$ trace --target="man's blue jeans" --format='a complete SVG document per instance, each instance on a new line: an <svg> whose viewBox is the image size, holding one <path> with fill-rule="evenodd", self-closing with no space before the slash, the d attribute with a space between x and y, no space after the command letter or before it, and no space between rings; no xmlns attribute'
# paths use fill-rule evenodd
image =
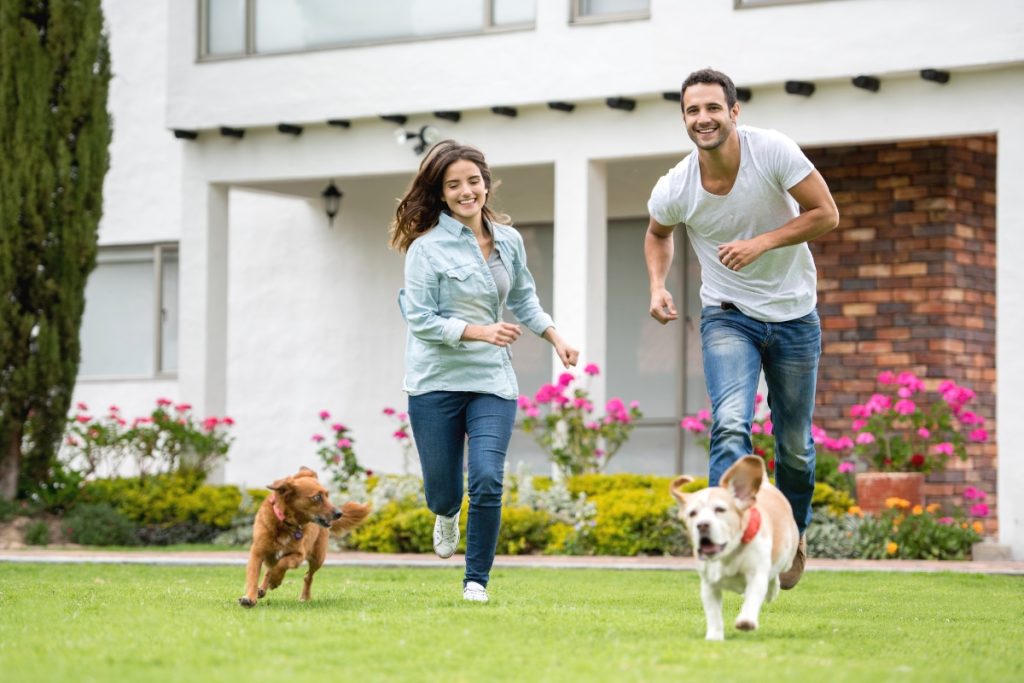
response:
<svg viewBox="0 0 1024 683"><path fill-rule="evenodd" d="M409 417L422 468L427 506L435 514L452 516L460 509L463 497L463 464L467 435L468 439L468 470L469 512L467 522L465 581L473 581L487 586L496 550L501 517L504 464L517 410L517 402L490 394L468 392L438 391L409 397Z"/></svg>
<svg viewBox="0 0 1024 683"><path fill-rule="evenodd" d="M800 318L779 323L767 323L753 319L734 309L702 308L701 327L704 372L712 407L709 484L716 487L727 469L740 458L752 453L751 429L760 370L764 370L775 439L775 483L790 502L801 535L810 521L815 478L815 449L811 431L821 339L820 322L816 310Z"/></svg>

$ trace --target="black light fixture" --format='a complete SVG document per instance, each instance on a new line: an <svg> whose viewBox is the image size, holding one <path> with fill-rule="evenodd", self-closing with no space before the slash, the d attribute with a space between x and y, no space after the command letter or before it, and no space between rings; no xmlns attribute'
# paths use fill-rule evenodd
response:
<svg viewBox="0 0 1024 683"><path fill-rule="evenodd" d="M401 129L395 132L395 137L397 144L402 145L411 140L417 140L412 150L417 154L421 154L427 147L432 145L441 139L441 135L437 128L429 125L425 125L420 128L418 132Z"/></svg>
<svg viewBox="0 0 1024 683"><path fill-rule="evenodd" d="M174 137L178 139L195 140L198 136L198 132L193 130L175 129L173 131Z"/></svg>
<svg viewBox="0 0 1024 683"><path fill-rule="evenodd" d="M608 107L626 111L633 111L636 106L636 100L631 98L618 96L614 97L610 97L606 98L606 103Z"/></svg>
<svg viewBox="0 0 1024 683"><path fill-rule="evenodd" d="M681 92L677 91L670 91L668 92L663 92L662 95L663 99L667 101L677 102L681 102Z"/></svg>
<svg viewBox="0 0 1024 683"><path fill-rule="evenodd" d="M575 105L571 103L559 101L554 101L552 102L548 102L548 107L553 110L560 111L568 113L574 111Z"/></svg>
<svg viewBox="0 0 1024 683"><path fill-rule="evenodd" d="M407 122L408 118L407 116L400 114L393 114L391 115L381 115L380 118L385 121L393 123L400 126L404 125Z"/></svg>
<svg viewBox="0 0 1024 683"><path fill-rule="evenodd" d="M752 91L750 88L740 87L736 87L736 94L737 100L744 103L749 102L752 98Z"/></svg>
<svg viewBox="0 0 1024 683"><path fill-rule="evenodd" d="M453 122L458 122L461 117L461 112L457 111L433 111L434 116L440 119L447 120Z"/></svg>
<svg viewBox="0 0 1024 683"><path fill-rule="evenodd" d="M950 79L950 75L949 71L928 68L920 70L920 75L922 79L942 84L948 83Z"/></svg>
<svg viewBox="0 0 1024 683"><path fill-rule="evenodd" d="M351 128L351 121L343 119L329 119L327 122L329 126L344 128Z"/></svg>
<svg viewBox="0 0 1024 683"><path fill-rule="evenodd" d="M495 114L508 117L516 117L518 113L517 109L515 107L505 106L495 106L490 109Z"/></svg>
<svg viewBox="0 0 1024 683"><path fill-rule="evenodd" d="M245 129L229 127L227 126L221 126L220 131L221 135L227 137L231 137L241 139L245 133Z"/></svg>
<svg viewBox="0 0 1024 683"><path fill-rule="evenodd" d="M277 130L282 133L287 134L298 136L302 133L303 129L302 127L297 125L285 123L278 123Z"/></svg>
<svg viewBox="0 0 1024 683"><path fill-rule="evenodd" d="M856 87L874 92L878 92L880 88L880 81L877 77L866 75L860 75L852 78L852 84Z"/></svg>
<svg viewBox="0 0 1024 683"><path fill-rule="evenodd" d="M788 94L799 95L807 97L811 96L815 90L815 85L810 82L790 80L785 82L785 90Z"/></svg>
<svg viewBox="0 0 1024 683"><path fill-rule="evenodd" d="M336 186L332 179L327 187L321 193L324 203L325 212L328 218L329 226L333 227L333 220L339 212L340 204L343 194Z"/></svg>

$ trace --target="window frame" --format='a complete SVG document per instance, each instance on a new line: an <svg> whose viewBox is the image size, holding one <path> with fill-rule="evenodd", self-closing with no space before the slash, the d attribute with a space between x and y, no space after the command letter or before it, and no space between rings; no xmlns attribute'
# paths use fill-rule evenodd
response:
<svg viewBox="0 0 1024 683"><path fill-rule="evenodd" d="M734 0L734 10L749 10L797 4L806 4L835 1L833 0Z"/></svg>
<svg viewBox="0 0 1024 683"><path fill-rule="evenodd" d="M584 0L571 0L571 4L570 25L577 25L601 24L605 23L642 20L650 19L650 4L649 0L647 10L641 11L631 11L619 12L611 14L591 15L582 14L581 5Z"/></svg>
<svg viewBox="0 0 1024 683"><path fill-rule="evenodd" d="M174 252L180 265L180 250L178 242L155 242L155 243L100 245L97 257L97 267L101 266L100 255L105 253L130 252L137 251L141 254L143 249L150 247L152 252L153 300L151 330L153 335L152 364L149 374L134 374L126 373L83 375L80 371L76 380L86 382L100 382L116 380L172 380L177 378L179 372L165 370L163 360L164 343L163 336L165 290L164 285L164 266L167 254Z"/></svg>
<svg viewBox="0 0 1024 683"><path fill-rule="evenodd" d="M197 0L198 7L197 28L197 62L212 62L244 58L280 56L341 49L383 45L411 43L535 29L536 19L532 22L525 22L495 26L493 22L493 0L480 0L484 6L484 25L480 31L456 31L425 36L415 36L360 40L325 44L314 47L269 51L255 51L256 35L255 0L245 0L245 49L241 52L218 54L212 54L207 51L209 27L207 17L208 0Z"/></svg>

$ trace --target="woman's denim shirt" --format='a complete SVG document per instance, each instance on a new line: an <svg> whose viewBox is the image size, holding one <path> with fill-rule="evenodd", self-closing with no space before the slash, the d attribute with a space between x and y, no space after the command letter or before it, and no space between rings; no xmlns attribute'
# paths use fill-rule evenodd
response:
<svg viewBox="0 0 1024 683"><path fill-rule="evenodd" d="M404 390L413 395L434 391L463 391L488 393L511 399L518 397L518 385L511 363L511 350L485 342L460 340L468 324L491 325L501 320L502 305L494 279L471 229L443 212L436 226L415 240L409 247L405 261L405 288L399 291L399 304L407 324ZM512 227L490 223L495 246L509 275L510 289L505 304L520 322L539 336L554 325L552 319L542 308L536 293L535 281L527 268L525 249L521 235Z"/></svg>

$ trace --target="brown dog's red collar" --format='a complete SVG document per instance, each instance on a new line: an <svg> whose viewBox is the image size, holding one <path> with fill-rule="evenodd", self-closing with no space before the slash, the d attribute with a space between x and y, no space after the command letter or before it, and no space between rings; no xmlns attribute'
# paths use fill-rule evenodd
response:
<svg viewBox="0 0 1024 683"><path fill-rule="evenodd" d="M747 525L741 538L741 543L746 544L752 541L755 537L761 525L761 516L759 510L755 507L751 507L749 510L749 516Z"/></svg>

